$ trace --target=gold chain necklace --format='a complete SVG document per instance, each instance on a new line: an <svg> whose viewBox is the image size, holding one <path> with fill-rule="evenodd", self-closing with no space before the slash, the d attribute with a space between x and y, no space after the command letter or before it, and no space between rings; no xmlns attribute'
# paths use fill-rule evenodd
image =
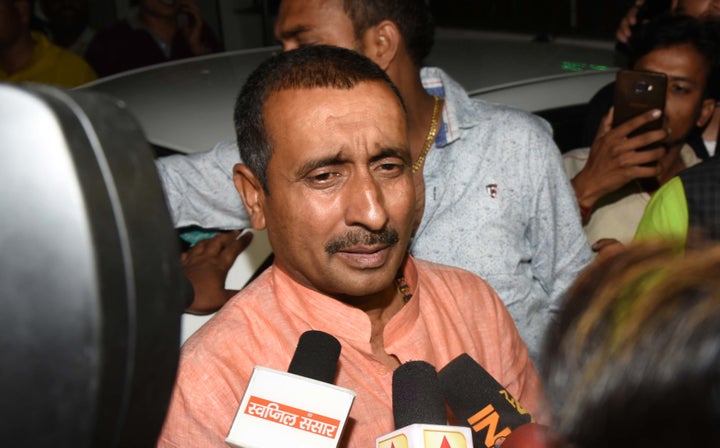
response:
<svg viewBox="0 0 720 448"><path fill-rule="evenodd" d="M404 303L407 303L412 297L412 293L406 281L404 276L399 272L395 280L397 292L402 296Z"/></svg>
<svg viewBox="0 0 720 448"><path fill-rule="evenodd" d="M443 103L442 99L438 96L434 96L434 105L432 119L429 131L425 141L423 149L419 157L411 166L411 172L416 173L421 168L430 149L431 148L437 134L441 120L442 103Z"/></svg>

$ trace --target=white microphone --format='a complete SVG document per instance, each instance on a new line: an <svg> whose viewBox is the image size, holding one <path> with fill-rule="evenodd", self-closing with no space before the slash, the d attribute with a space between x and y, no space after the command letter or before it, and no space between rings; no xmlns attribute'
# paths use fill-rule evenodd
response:
<svg viewBox="0 0 720 448"><path fill-rule="evenodd" d="M230 446L241 448L294 447L299 448L335 448L338 444L355 396L353 391L333 385L341 347L337 339L326 333L312 330L302 334L288 371L284 372L259 366L255 367L226 440Z"/></svg>
<svg viewBox="0 0 720 448"><path fill-rule="evenodd" d="M422 361L409 361L394 370L392 387L394 423L397 430L376 439L376 448L473 448L470 428L465 427L448 426L445 401L435 368L429 363Z"/></svg>

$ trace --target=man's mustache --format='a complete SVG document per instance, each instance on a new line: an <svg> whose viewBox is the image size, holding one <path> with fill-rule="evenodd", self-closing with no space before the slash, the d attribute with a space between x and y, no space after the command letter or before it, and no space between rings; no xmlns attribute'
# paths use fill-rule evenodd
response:
<svg viewBox="0 0 720 448"><path fill-rule="evenodd" d="M357 246L371 246L379 244L391 245L399 242L399 235L397 231L391 228L387 228L377 232L365 231L355 231L349 232L343 236L335 239L327 244L325 247L326 252L332 255L345 249Z"/></svg>

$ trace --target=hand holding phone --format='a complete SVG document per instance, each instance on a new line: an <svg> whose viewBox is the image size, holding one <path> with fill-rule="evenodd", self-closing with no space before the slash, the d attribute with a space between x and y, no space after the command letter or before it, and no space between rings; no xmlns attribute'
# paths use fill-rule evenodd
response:
<svg viewBox="0 0 720 448"><path fill-rule="evenodd" d="M584 168L571 181L581 207L591 209L599 199L636 179L653 178L658 175L657 162L665 155L665 150L661 143L667 136L667 132L663 128L662 112L664 108L667 80L663 74L625 70L618 73L615 89L614 107L602 120L596 136L593 142Z"/></svg>
<svg viewBox="0 0 720 448"><path fill-rule="evenodd" d="M614 95L613 129L633 118L655 109L664 110L667 90L667 76L662 73L633 70L622 70L617 73ZM662 119L658 118L633 130L627 137L633 137L654 130L662 129ZM649 149L644 147L639 150Z"/></svg>

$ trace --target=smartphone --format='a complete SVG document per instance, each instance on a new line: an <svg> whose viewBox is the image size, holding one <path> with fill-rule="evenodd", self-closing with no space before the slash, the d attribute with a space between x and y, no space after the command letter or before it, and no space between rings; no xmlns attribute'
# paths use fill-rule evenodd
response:
<svg viewBox="0 0 720 448"><path fill-rule="evenodd" d="M613 128L641 114L653 109L664 110L665 104L667 84L666 74L654 72L633 70L622 70L617 73L614 94L614 107ZM653 130L662 129L662 116L658 119L644 125L632 132L629 137L637 135Z"/></svg>

